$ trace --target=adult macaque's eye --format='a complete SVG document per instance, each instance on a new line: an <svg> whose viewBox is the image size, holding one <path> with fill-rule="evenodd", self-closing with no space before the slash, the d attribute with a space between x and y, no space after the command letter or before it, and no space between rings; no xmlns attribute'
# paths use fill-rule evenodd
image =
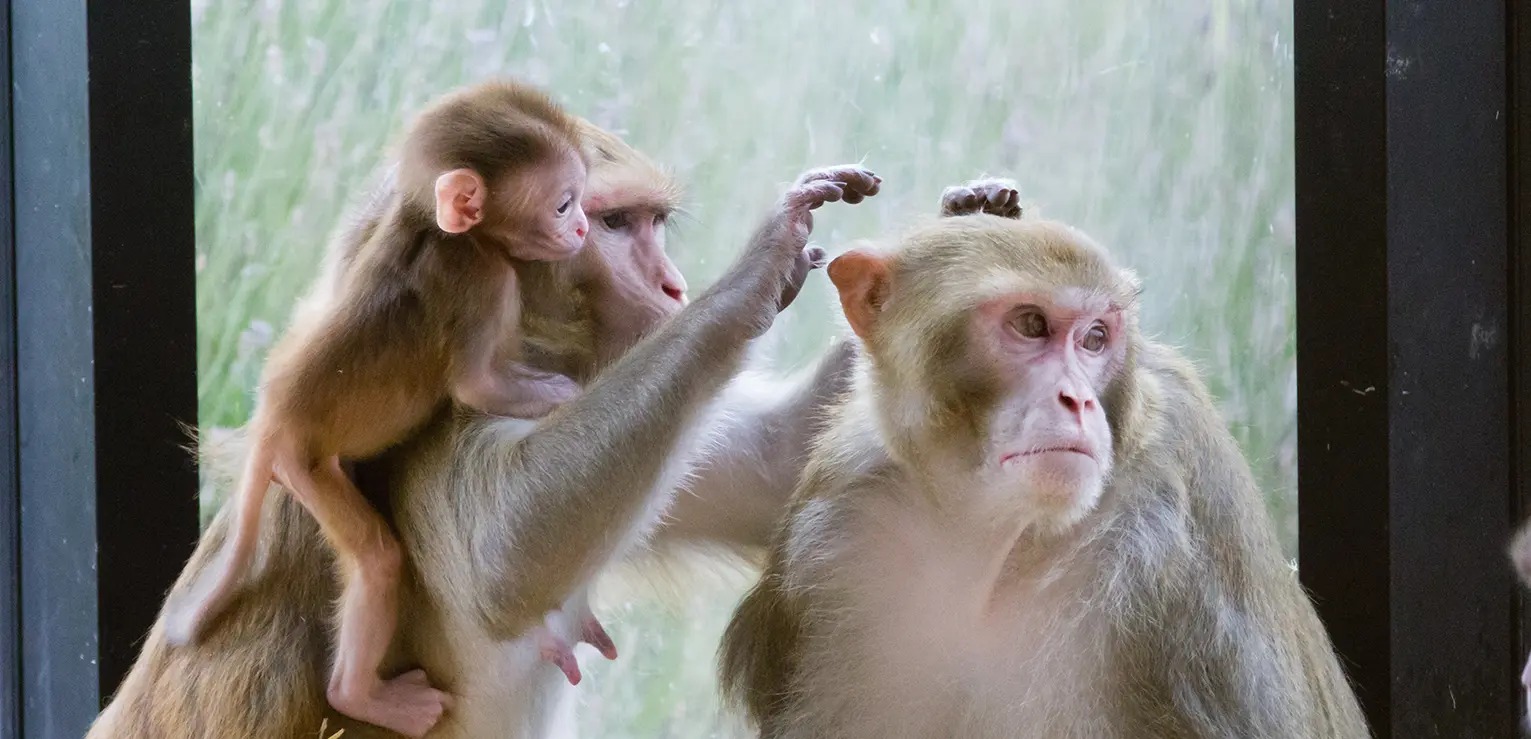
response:
<svg viewBox="0 0 1531 739"><path fill-rule="evenodd" d="M1081 341L1081 347L1090 352L1095 353L1103 350L1107 343L1108 335L1106 327L1101 323L1097 322L1089 329Z"/></svg>
<svg viewBox="0 0 1531 739"><path fill-rule="evenodd" d="M1017 313L1011 321L1011 325L1018 334L1026 338L1045 338L1048 334L1048 323L1044 314L1039 310L1032 308L1027 308Z"/></svg>
<svg viewBox="0 0 1531 739"><path fill-rule="evenodd" d="M608 229L617 230L628 226L628 214L624 211L617 211L603 216L603 223Z"/></svg>

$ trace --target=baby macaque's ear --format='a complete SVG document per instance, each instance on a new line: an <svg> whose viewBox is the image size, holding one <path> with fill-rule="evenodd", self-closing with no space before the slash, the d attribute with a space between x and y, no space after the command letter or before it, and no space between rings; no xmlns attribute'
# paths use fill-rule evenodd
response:
<svg viewBox="0 0 1531 739"><path fill-rule="evenodd" d="M454 234L464 233L483 221L483 210L487 188L482 178L474 170L465 168L451 171L440 175L435 182L436 223L442 231Z"/></svg>
<svg viewBox="0 0 1531 739"><path fill-rule="evenodd" d="M887 257L860 249L852 249L835 258L827 267L827 273L838 292L843 311L853 332L865 342L870 336L879 317L887 292L891 275Z"/></svg>

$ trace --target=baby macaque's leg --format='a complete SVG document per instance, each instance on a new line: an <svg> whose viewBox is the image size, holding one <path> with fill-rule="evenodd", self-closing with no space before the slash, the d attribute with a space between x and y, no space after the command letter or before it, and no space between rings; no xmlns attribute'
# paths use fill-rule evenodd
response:
<svg viewBox="0 0 1531 739"><path fill-rule="evenodd" d="M396 628L397 591L401 577L402 551L386 522L344 474L336 457L314 463L278 456L275 465L278 478L316 519L327 539L334 546L346 576L335 648L335 660L327 692L331 705L341 713L410 737L421 737L433 727L450 704L450 696L430 685L423 671L415 670L385 681L377 674Z"/></svg>

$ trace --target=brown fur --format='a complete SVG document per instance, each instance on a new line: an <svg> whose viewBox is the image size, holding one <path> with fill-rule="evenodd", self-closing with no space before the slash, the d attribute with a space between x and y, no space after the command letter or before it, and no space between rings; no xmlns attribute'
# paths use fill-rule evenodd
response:
<svg viewBox="0 0 1531 739"><path fill-rule="evenodd" d="M979 548L1007 521L1006 510L981 508L960 484L931 477L935 460L951 460L980 441L985 408L954 388L964 382L964 315L1001 282L1038 289L1074 285L1105 290L1135 315L1136 283L1082 236L1062 224L975 215L918 227L895 249L887 306L863 353L855 391L832 409L832 425L817 441L760 579L739 605L720 648L720 674L726 698L743 708L767 739L944 736L974 737L1359 739L1370 734L1321 623L1280 551L1250 471L1193 368L1171 349L1139 337L1133 314L1123 324L1133 351L1102 397L1114 440L1116 464L1101 500L1075 524L991 540L1004 567L988 596L995 604L976 625L954 616L959 603L920 597L972 572L936 543ZM920 645L872 635L904 632L877 603L892 604L900 619L920 618ZM929 581L905 572L930 567Z"/></svg>
<svg viewBox="0 0 1531 739"><path fill-rule="evenodd" d="M566 218L555 220L549 198L578 198L587 166L577 123L533 86L497 80L449 94L422 114L403 141L396 186L375 224L358 224L344 233L355 253L342 255L325 301L309 300L267 358L251 428L255 447L234 496L235 525L217 565L173 602L165 634L174 644L196 643L222 614L251 566L264 498L272 481L284 486L314 516L336 552L347 577L330 698L337 708L417 736L431 727L445 706L445 694L402 679L381 683L375 672L394 627L401 554L389 527L345 477L337 462L374 456L406 438L432 416L449 396L483 412L540 415L573 393L572 381L531 373L506 359L520 344L504 335L518 325L521 303L514 263L541 255L572 255L584 238L585 219L576 201ZM449 179L468 189L440 190ZM577 229L578 242L563 233Z"/></svg>
<svg viewBox="0 0 1531 739"><path fill-rule="evenodd" d="M530 431L523 422L440 413L417 436L364 469L380 478L406 553L398 632L385 671L420 665L456 699L431 737L540 736L561 694L556 670L540 670L519 637L543 612L560 606L655 525L707 427L707 409L738 370L748 341L769 325L785 294L794 294L811 266L803 253L807 235L793 226L815 202L796 199L773 212L734 268L671 321L666 313L651 330L654 334L608 366L590 365L601 330L590 309L608 287L600 261L605 250L585 248L569 264L533 266L549 278L549 301L532 301L549 324L593 326L595 333L527 334L541 369L588 367L592 381L583 393ZM390 735L327 711L323 678L336 583L324 566L334 561L312 521L287 498L266 505L263 535L249 586L206 642L187 649L169 649L163 636L163 612L128 677L88 735L92 739L266 739L317 736L321 721L350 739ZM782 500L795 469L751 480L759 453L731 435L691 489L709 499L723 481L755 481L760 498ZM780 429L800 444L808 428L792 424L821 394L803 391L761 408L732 406L729 417ZM172 592L182 591L209 563L230 528L227 509L216 516ZM202 450L216 485L226 481L247 451L241 438ZM595 168L631 168L630 182L642 182L647 163L614 138L610 155ZM663 180L626 202L661 203L673 192ZM809 379L820 383L841 373L835 365ZM625 201L611 193L594 193L615 209ZM857 175L850 188L876 191Z"/></svg>

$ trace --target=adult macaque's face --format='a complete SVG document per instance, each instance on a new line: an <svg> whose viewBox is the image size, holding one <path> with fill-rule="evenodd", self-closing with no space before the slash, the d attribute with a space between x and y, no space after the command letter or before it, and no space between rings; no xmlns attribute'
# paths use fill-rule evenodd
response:
<svg viewBox="0 0 1531 739"><path fill-rule="evenodd" d="M1106 296L1074 288L1060 288L1044 293L1003 295L984 302L973 315L972 347L982 365L988 368L1000 396L988 421L988 444L982 456L986 477L993 483L1031 496L1041 512L1071 518L1094 506L1112 469L1112 434L1100 397L1123 363L1126 343L1118 340L1121 318Z"/></svg>

